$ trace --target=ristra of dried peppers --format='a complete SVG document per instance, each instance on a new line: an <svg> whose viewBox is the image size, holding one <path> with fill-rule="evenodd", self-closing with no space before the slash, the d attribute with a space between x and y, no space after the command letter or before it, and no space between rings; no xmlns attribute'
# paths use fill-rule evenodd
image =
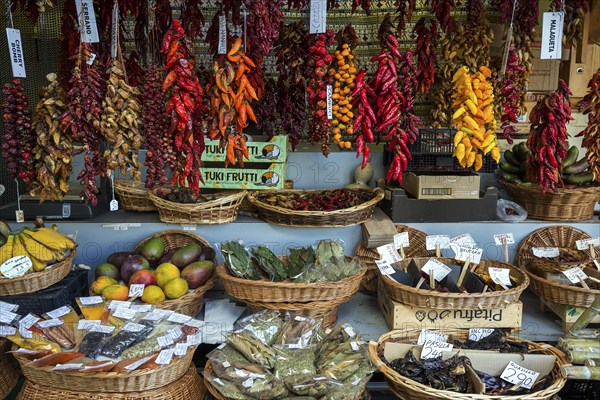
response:
<svg viewBox="0 0 600 400"><path fill-rule="evenodd" d="M277 95L278 88L277 83L273 78L270 78L265 81L265 90L263 96L260 100L260 107L256 108L255 112L258 123L257 128L269 138L281 132L281 119L278 112L280 107L279 102L280 100Z"/></svg>
<svg viewBox="0 0 600 400"><path fill-rule="evenodd" d="M397 36L401 37L406 27L406 24L412 20L412 16L416 8L416 0L396 0L396 15L395 20L397 24Z"/></svg>
<svg viewBox="0 0 600 400"><path fill-rule="evenodd" d="M203 107L202 99L203 91L195 71L195 59L193 45L178 20L174 19L169 29L165 34L162 41L161 52L166 55L166 63L164 70L169 71L162 84L162 91L169 93L165 111L170 118L169 133L173 135L173 146L177 155L171 184L178 183L181 187L189 186L197 195L200 191L199 185L202 178L200 170L201 164L201 155L205 148L203 132L198 129L194 129Z"/></svg>
<svg viewBox="0 0 600 400"><path fill-rule="evenodd" d="M551 7L550 7L552 11L560 11L564 5L564 23L563 34L565 37L565 46L575 46L582 41L583 33L583 26L586 12L588 11L588 0L572 0L568 1L560 0L552 0Z"/></svg>
<svg viewBox="0 0 600 400"><path fill-rule="evenodd" d="M8 174L12 178L21 178L28 187L31 183L35 176L35 172L32 162L32 152L35 142L35 138L32 132L32 127L31 114L27 97L24 86L21 80L15 78L9 83L5 83L2 90L5 98L3 105L3 112L4 130L2 148L2 156L6 165Z"/></svg>
<svg viewBox="0 0 600 400"><path fill-rule="evenodd" d="M586 148L586 158L594 180L600 184L600 70L599 68L588 83L588 92L578 105L580 112L588 116L588 124L584 130L576 136L583 136L582 147Z"/></svg>
<svg viewBox="0 0 600 400"><path fill-rule="evenodd" d="M352 5L352 13L354 13L359 6L364 10L367 16L371 15L371 6L372 0L353 0Z"/></svg>
<svg viewBox="0 0 600 400"><path fill-rule="evenodd" d="M441 29L446 33L451 32L453 27L451 13L452 8L456 6L455 0L430 0L430 7L436 18L439 23Z"/></svg>
<svg viewBox="0 0 600 400"><path fill-rule="evenodd" d="M437 60L436 55L436 44L440 37L437 27L437 21L434 19L429 19L422 17L416 24L414 30L417 36L416 49L415 51L417 59L418 75L418 91L421 93L427 93L434 81L434 69Z"/></svg>
<svg viewBox="0 0 600 400"><path fill-rule="evenodd" d="M367 144L374 142L374 136L373 132L377 120L372 106L377 96L373 90L365 80L365 71L361 69L358 73L356 78L354 91L352 93L352 102L355 113L353 125L353 129L355 136L354 142L356 150L357 157L363 156L361 167L364 169L369 161L370 149Z"/></svg>
<svg viewBox="0 0 600 400"><path fill-rule="evenodd" d="M60 200L69 190L69 179L72 171L73 147L73 138L71 134L63 129L61 122L62 113L67 109L65 102L66 96L55 74L50 72L47 76L49 83L42 91L41 99L37 104L33 125L37 138L36 146L34 150L34 157L37 176L31 190L31 195L40 197L40 203L47 198L54 200Z"/></svg>
<svg viewBox="0 0 600 400"><path fill-rule="evenodd" d="M569 121L573 120L569 103L569 97L571 93L565 82L561 79L557 90L550 93L538 101L530 113L531 128L528 137L527 144L532 153L528 159L528 165L529 181L540 184L544 193L549 189L556 192L559 186L564 186L561 176L564 160L567 154L567 139L568 135L566 126Z"/></svg>
<svg viewBox="0 0 600 400"><path fill-rule="evenodd" d="M309 123L309 140L311 144L321 142L321 150L324 156L328 156L329 152L329 132L331 125L330 121L327 116L327 89L326 87L330 80L327 74L327 66L332 62L333 56L327 52L327 46L333 44L334 31L328 29L326 33L309 35L308 63L307 65L310 70L309 78L306 90L308 99L309 111L310 116Z"/></svg>
<svg viewBox="0 0 600 400"><path fill-rule="evenodd" d="M516 48L512 47L509 50L506 71L501 81L501 86L498 100L501 104L502 113L501 116L501 128L503 132L503 139L507 140L509 144L513 144L513 137L519 132L512 124L518 122L518 116L527 112L521 106L524 102L526 95L525 88L519 85L525 78L525 68L519 64Z"/></svg>

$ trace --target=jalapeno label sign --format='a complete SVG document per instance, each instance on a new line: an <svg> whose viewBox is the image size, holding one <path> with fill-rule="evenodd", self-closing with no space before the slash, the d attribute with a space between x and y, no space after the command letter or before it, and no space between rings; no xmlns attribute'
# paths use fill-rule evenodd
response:
<svg viewBox="0 0 600 400"><path fill-rule="evenodd" d="M500 378L508 382L515 384L521 384L521 386L527 389L531 389L536 380L540 373L527 369L511 361L507 366L501 375Z"/></svg>

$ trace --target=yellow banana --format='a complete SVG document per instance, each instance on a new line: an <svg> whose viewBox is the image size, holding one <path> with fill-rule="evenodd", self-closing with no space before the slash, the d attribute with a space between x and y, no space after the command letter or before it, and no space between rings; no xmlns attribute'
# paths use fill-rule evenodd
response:
<svg viewBox="0 0 600 400"><path fill-rule="evenodd" d="M20 238L22 234L18 234L17 236L16 234L14 241L12 257L24 256L28 256L28 254Z"/></svg>
<svg viewBox="0 0 600 400"><path fill-rule="evenodd" d="M47 265L55 261L55 257L53 251L37 241L27 234L29 231L25 230L22 235L21 239L25 247L29 254L38 260L45 263Z"/></svg>
<svg viewBox="0 0 600 400"><path fill-rule="evenodd" d="M34 230L28 230L28 235L35 240L50 249L56 251L60 251L71 250L76 247L76 243L70 238L52 229L46 228L38 228Z"/></svg>
<svg viewBox="0 0 600 400"><path fill-rule="evenodd" d="M0 248L0 265L12 257L15 235L11 234L9 234L7 238L7 242L1 247Z"/></svg>

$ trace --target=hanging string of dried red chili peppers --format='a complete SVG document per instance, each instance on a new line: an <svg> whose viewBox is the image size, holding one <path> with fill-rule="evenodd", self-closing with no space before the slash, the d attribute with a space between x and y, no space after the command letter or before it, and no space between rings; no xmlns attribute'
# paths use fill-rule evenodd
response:
<svg viewBox="0 0 600 400"><path fill-rule="evenodd" d="M516 48L512 47L509 50L506 68L506 71L501 81L499 97L497 100L501 105L501 128L503 132L503 139L507 140L509 144L513 144L513 137L519 132L512 124L518 122L518 116L523 114L527 111L521 106L524 104L526 95L525 87L519 85L525 78L525 68L519 64Z"/></svg>
<svg viewBox="0 0 600 400"><path fill-rule="evenodd" d="M436 44L440 37L437 27L437 21L434 19L428 19L423 17L415 24L414 32L417 36L416 48L415 51L417 59L418 81L418 91L421 93L427 93L434 81L434 69L436 65Z"/></svg>

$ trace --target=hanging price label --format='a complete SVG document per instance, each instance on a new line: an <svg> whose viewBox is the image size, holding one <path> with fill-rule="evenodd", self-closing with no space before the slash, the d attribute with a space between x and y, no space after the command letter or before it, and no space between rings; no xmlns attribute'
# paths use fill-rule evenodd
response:
<svg viewBox="0 0 600 400"><path fill-rule="evenodd" d="M496 283L504 287L505 289L512 286L510 279L510 270L505 268L497 268L491 267L487 269L491 279Z"/></svg>
<svg viewBox="0 0 600 400"><path fill-rule="evenodd" d="M95 53L90 53L90 57L86 62L86 64L91 65L92 65L95 60L97 56Z"/></svg>
<svg viewBox="0 0 600 400"><path fill-rule="evenodd" d="M600 247L600 237L594 237L596 238L591 238L578 240L576 241L576 245L578 250L588 250L590 246L596 247Z"/></svg>
<svg viewBox="0 0 600 400"><path fill-rule="evenodd" d="M418 338L417 343L418 345L422 345L424 344L426 340L430 340L440 342L447 342L448 338L448 335L444 334L443 333L431 330L423 329L420 334Z"/></svg>
<svg viewBox="0 0 600 400"><path fill-rule="evenodd" d="M39 328L44 329L63 325L63 321L59 319L50 319L52 320L47 320L38 322L37 325Z"/></svg>
<svg viewBox="0 0 600 400"><path fill-rule="evenodd" d="M482 328L472 328L470 329L469 330L469 334L468 339L472 341L479 341L484 338L490 335L494 332L494 329Z"/></svg>
<svg viewBox="0 0 600 400"><path fill-rule="evenodd" d="M560 253L558 247L535 247L533 248L532 249L532 253L535 257L542 258L551 258L558 257Z"/></svg>
<svg viewBox="0 0 600 400"><path fill-rule="evenodd" d="M30 258L26 256L18 256L9 259L3 263L0 267L0 272L7 278L14 278L23 276L32 266L32 262Z"/></svg>
<svg viewBox="0 0 600 400"><path fill-rule="evenodd" d="M225 15L220 15L219 18L219 24L218 47L218 54L226 54L227 52L227 30L226 19Z"/></svg>
<svg viewBox="0 0 600 400"><path fill-rule="evenodd" d="M110 211L117 211L119 208L118 200L114 199L110 201L109 206Z"/></svg>
<svg viewBox="0 0 600 400"><path fill-rule="evenodd" d="M113 6L111 22L112 23L111 28L111 56L113 59L117 59L118 47L118 37L119 31L118 12L119 12L118 8L118 4L115 2Z"/></svg>
<svg viewBox="0 0 600 400"><path fill-rule="evenodd" d="M579 280L584 280L588 278L588 275L582 270L578 267L574 267L567 270L561 272L569 279L570 282L574 283L578 283L581 281Z"/></svg>
<svg viewBox="0 0 600 400"><path fill-rule="evenodd" d="M332 85L326 85L326 101L327 113L327 117L329 120L333 119L332 104L332 93L333 95Z"/></svg>
<svg viewBox="0 0 600 400"><path fill-rule="evenodd" d="M18 320L19 316L18 314L8 311L6 311L0 314L0 323L9 324L11 324L17 320Z"/></svg>
<svg viewBox="0 0 600 400"><path fill-rule="evenodd" d="M400 232L402 233L395 234L393 238L394 240L394 245L396 249L398 249L402 247L407 247L410 245L410 241L408 232Z"/></svg>
<svg viewBox="0 0 600 400"><path fill-rule="evenodd" d="M506 244L515 244L514 235L511 233L506 233L504 234L500 234L494 235L494 238L496 245L502 245L503 243L503 238L506 242Z"/></svg>
<svg viewBox="0 0 600 400"><path fill-rule="evenodd" d="M423 348L421 352L421 359L433 359L441 357L442 352L452 350L453 344L427 339L423 344Z"/></svg>
<svg viewBox="0 0 600 400"><path fill-rule="evenodd" d="M530 390L540 373L527 369L511 361L502 373L500 378L508 382L515 384L521 384L522 387Z"/></svg>
<svg viewBox="0 0 600 400"><path fill-rule="evenodd" d="M182 324L184 324L193 318L191 317L183 314L177 313L173 313L170 317L169 315L168 321L171 322Z"/></svg>
<svg viewBox="0 0 600 400"><path fill-rule="evenodd" d="M398 253L394 245L395 244L388 244L386 245L380 246L376 248L377 251L380 255L382 260L386 260L390 264L402 261L402 257Z"/></svg>
<svg viewBox="0 0 600 400"><path fill-rule="evenodd" d="M429 275L431 275L431 271L435 271L434 274L434 278L436 281L440 281L446 277L451 271L451 268L446 265L440 261L434 258L430 258L421 269L424 272Z"/></svg>
<svg viewBox="0 0 600 400"><path fill-rule="evenodd" d="M108 308L110 310L116 310L120 308L128 308L130 307L132 303L129 301L112 300L109 305Z"/></svg>
<svg viewBox="0 0 600 400"><path fill-rule="evenodd" d="M556 59L560 60L562 56L562 43L564 19L564 12L545 12L543 15L542 34L540 59Z"/></svg>
<svg viewBox="0 0 600 400"><path fill-rule="evenodd" d="M75 3L77 11L78 19L80 26L81 41L85 43L96 43L100 42L98 33L95 13L94 11L93 0L75 0Z"/></svg>
<svg viewBox="0 0 600 400"><path fill-rule="evenodd" d="M310 5L310 15L309 22L310 26L309 31L310 34L321 33L325 33L326 31L327 0L311 0Z"/></svg>
<svg viewBox="0 0 600 400"><path fill-rule="evenodd" d="M426 237L426 250L434 250L436 249L436 245L439 245L440 249L445 249L449 247L450 237L447 235L431 235Z"/></svg>
<svg viewBox="0 0 600 400"><path fill-rule="evenodd" d="M17 223L21 223L25 222L24 211L22 210L15 210L15 218Z"/></svg>
<svg viewBox="0 0 600 400"><path fill-rule="evenodd" d="M129 298L140 297L142 296L145 288L145 284L131 284L129 288Z"/></svg>
<svg viewBox="0 0 600 400"><path fill-rule="evenodd" d="M22 42L20 32L18 29L6 28L6 32L8 41L8 45L12 70L13 77L26 77L26 73L24 59L24 55L22 46Z"/></svg>
<svg viewBox="0 0 600 400"><path fill-rule="evenodd" d="M464 261L470 260L469 261L474 264L479 264L482 256L483 250L482 248L472 247L468 246L464 246L460 245L456 250L455 260Z"/></svg>

